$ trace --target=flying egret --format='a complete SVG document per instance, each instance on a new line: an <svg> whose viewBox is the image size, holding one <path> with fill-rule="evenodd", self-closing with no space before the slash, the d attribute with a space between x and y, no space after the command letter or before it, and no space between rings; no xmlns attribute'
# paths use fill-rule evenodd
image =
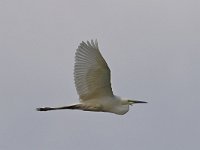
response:
<svg viewBox="0 0 200 150"><path fill-rule="evenodd" d="M74 77L76 89L80 99L80 103L75 104L66 106L58 107L49 107L37 108L38 111L61 110L59 109L77 109L86 111L105 112L116 113L114 114L123 115L129 111L129 105L140 103L146 103L148 102L127 99L123 99L119 97L114 95L111 87L110 78L110 70L106 62L99 51L97 39L96 41L91 40L91 42L87 41L85 44L85 42L81 42L76 51L75 58L74 73Z"/></svg>

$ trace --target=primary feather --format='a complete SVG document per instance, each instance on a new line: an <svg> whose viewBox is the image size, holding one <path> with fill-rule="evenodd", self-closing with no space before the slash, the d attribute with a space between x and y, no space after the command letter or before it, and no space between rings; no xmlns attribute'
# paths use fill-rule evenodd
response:
<svg viewBox="0 0 200 150"><path fill-rule="evenodd" d="M113 96L113 94L110 81L110 70L106 62L102 56L99 50L97 41L94 42L92 39L91 43L87 41L87 43L83 42L81 43L76 51L75 57L74 76L75 84L77 92L80 96L80 100L85 100L92 99L105 96Z"/></svg>

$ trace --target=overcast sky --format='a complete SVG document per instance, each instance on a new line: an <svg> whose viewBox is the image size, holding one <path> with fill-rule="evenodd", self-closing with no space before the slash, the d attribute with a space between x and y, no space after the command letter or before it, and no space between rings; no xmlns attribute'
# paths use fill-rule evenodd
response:
<svg viewBox="0 0 200 150"><path fill-rule="evenodd" d="M200 23L200 0L194 0L91 0L0 0L0 150L104 150L108 149L121 150L129 149L140 150L199 150L200 130ZM150 103L132 106L129 112L123 116L107 113L86 112L69 110L46 112L37 112L35 108L43 106L57 106L70 104L78 102L78 97L74 85L73 76L74 54L80 42L98 38L100 50L111 69L112 77L112 87L115 94L123 97L146 101Z"/></svg>

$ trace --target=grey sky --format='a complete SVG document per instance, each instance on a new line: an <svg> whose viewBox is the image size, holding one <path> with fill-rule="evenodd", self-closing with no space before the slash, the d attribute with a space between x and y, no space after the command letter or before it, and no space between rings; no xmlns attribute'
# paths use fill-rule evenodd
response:
<svg viewBox="0 0 200 150"><path fill-rule="evenodd" d="M124 149L147 150L178 150L199 149L200 129L200 98L199 94L200 84L200 71L199 67L200 61L200 2L196 0L169 0L165 1L157 0L100 0L96 1L92 0L56 0L25 0L11 1L1 0L0 5L0 119L0 150L60 150L64 149L83 150L96 149L94 150L111 149L120 150ZM74 87L73 74L74 54L77 47L82 40L88 40L98 38L100 49L111 69L113 90L116 95L148 101L147 105L134 105L127 114L122 116L106 113L96 113L77 111L36 112L34 108L42 106L56 106L78 102L78 97Z"/></svg>

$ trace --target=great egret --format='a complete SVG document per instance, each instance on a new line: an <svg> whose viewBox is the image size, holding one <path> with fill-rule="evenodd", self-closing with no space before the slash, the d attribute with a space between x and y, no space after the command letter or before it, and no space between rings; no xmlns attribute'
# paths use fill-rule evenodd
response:
<svg viewBox="0 0 200 150"><path fill-rule="evenodd" d="M86 43L84 42L80 43L79 47L77 48L75 56L74 77L76 89L80 99L80 103L67 106L59 107L49 107L37 108L38 111L61 110L59 109L77 109L86 111L107 112L114 113L119 115L123 115L129 111L129 105L140 103L146 103L148 102L127 99L123 99L119 97L114 95L111 87L110 78L110 70L106 62L99 51L97 39L96 41L91 40L91 42L87 41Z"/></svg>

